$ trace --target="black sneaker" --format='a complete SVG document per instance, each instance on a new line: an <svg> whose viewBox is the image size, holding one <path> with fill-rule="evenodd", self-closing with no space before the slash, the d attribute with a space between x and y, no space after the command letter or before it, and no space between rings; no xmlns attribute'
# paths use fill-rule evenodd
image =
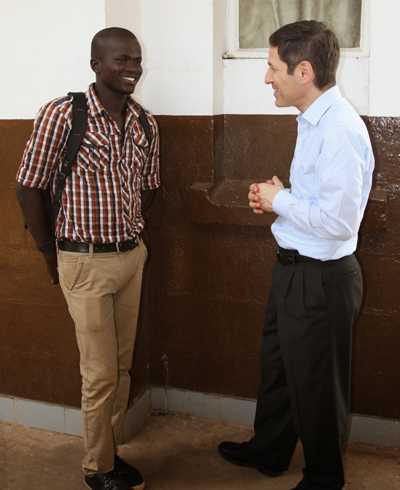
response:
<svg viewBox="0 0 400 490"><path fill-rule="evenodd" d="M97 473L93 474L85 475L85 483L87 487L93 490L130 490L130 488L126 482L122 479L113 471L106 473Z"/></svg>
<svg viewBox="0 0 400 490"><path fill-rule="evenodd" d="M278 477L288 469L281 467L269 466L256 456L254 450L248 442L239 443L233 442L221 442L218 447L219 452L222 457L229 462L237 465L251 467L268 476L273 477Z"/></svg>
<svg viewBox="0 0 400 490"><path fill-rule="evenodd" d="M123 479L131 490L143 490L145 487L145 483L143 478L140 472L133 466L127 463L115 454L114 461L114 471L118 476L119 478Z"/></svg>

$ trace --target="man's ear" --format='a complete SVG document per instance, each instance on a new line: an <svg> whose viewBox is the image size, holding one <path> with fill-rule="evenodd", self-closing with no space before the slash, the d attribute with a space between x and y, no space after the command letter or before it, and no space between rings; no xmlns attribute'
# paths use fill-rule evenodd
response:
<svg viewBox="0 0 400 490"><path fill-rule="evenodd" d="M95 58L91 58L90 63L91 69L97 74L99 72L100 66L100 60Z"/></svg>
<svg viewBox="0 0 400 490"><path fill-rule="evenodd" d="M310 62L306 60L302 60L296 67L296 73L298 77L299 81L303 82L301 83L306 83L313 82L315 78L315 75L314 70Z"/></svg>

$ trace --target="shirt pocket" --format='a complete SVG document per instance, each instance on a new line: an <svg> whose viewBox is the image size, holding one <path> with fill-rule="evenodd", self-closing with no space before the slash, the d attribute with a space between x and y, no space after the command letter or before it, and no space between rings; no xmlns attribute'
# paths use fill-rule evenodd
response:
<svg viewBox="0 0 400 490"><path fill-rule="evenodd" d="M110 159L111 148L108 136L101 133L93 132L87 132L85 135L78 153L77 158L76 173L81 176L85 176L88 172L90 173L103 172L108 171L110 164L111 157Z"/></svg>
<svg viewBox="0 0 400 490"><path fill-rule="evenodd" d="M136 156L140 158L135 158L135 165L141 169L144 163L148 157L150 146L145 133L142 127L137 123L133 125L133 127L130 136L133 147L133 151L136 151Z"/></svg>
<svg viewBox="0 0 400 490"><path fill-rule="evenodd" d="M149 141L148 140L145 132L141 124L137 121L136 120L132 127L131 132L131 136L134 144L143 150L148 149L149 145Z"/></svg>

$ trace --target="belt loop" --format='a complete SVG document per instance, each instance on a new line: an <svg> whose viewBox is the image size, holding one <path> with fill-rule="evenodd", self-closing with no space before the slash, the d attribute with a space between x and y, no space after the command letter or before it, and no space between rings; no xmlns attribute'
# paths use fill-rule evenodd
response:
<svg viewBox="0 0 400 490"><path fill-rule="evenodd" d="M89 243L89 254L91 258L93 257L94 249L94 245L93 243Z"/></svg>
<svg viewBox="0 0 400 490"><path fill-rule="evenodd" d="M121 252L120 251L120 245L119 247L120 244L117 240L116 245L117 253Z"/></svg>

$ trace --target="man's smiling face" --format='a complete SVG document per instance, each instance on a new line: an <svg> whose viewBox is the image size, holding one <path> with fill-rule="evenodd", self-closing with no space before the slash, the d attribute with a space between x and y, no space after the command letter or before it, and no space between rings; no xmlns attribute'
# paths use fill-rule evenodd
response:
<svg viewBox="0 0 400 490"><path fill-rule="evenodd" d="M271 86L274 92L275 102L276 106L280 107L297 106L298 100L302 95L302 86L298 82L296 75L296 68L293 74L289 74L287 64L280 59L277 47L270 47L268 57L268 66L265 78L265 83Z"/></svg>
<svg viewBox="0 0 400 490"><path fill-rule="evenodd" d="M104 40L102 47L100 56L92 61L92 67L96 73L96 84L101 85L112 91L125 95L128 95L134 92L137 83L142 73L142 58L140 45L136 39L124 36L118 36Z"/></svg>

